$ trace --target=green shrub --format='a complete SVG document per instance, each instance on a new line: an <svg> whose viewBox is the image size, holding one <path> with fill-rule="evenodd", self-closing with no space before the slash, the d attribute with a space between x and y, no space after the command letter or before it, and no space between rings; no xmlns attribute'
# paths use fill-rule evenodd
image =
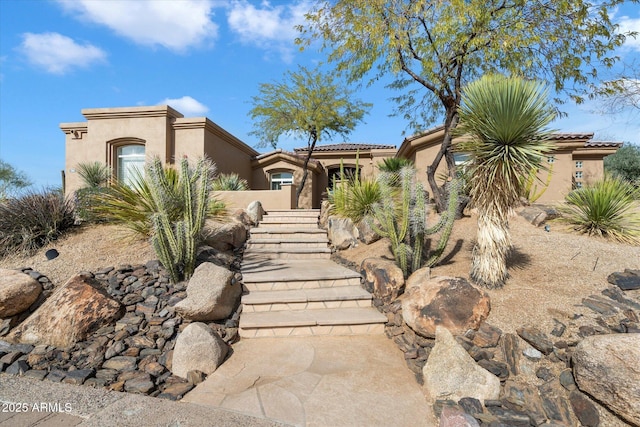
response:
<svg viewBox="0 0 640 427"><path fill-rule="evenodd" d="M31 191L23 194L19 197L7 199L0 201L0 257L11 253L20 252L31 253L55 239L63 232L74 225L73 204L63 196L60 190L55 189L44 189L40 191Z"/></svg>
<svg viewBox="0 0 640 427"><path fill-rule="evenodd" d="M329 195L329 200L332 212L337 215L349 218L355 223L357 223L367 216L373 214L373 206L381 200L382 195L380 185L378 181L371 179L362 179L354 178L343 182L334 183L334 190Z"/></svg>
<svg viewBox="0 0 640 427"><path fill-rule="evenodd" d="M637 191L631 183L622 179L613 177L607 177L593 185L574 190L565 197L565 204L559 206L559 210L562 215L561 220L574 225L574 230L591 235L607 237L624 243L640 243L640 214L637 204L634 199L637 195Z"/></svg>
<svg viewBox="0 0 640 427"><path fill-rule="evenodd" d="M213 181L212 186L213 191L245 191L249 189L248 182L244 179L240 178L237 173L233 173L229 174L221 174Z"/></svg>

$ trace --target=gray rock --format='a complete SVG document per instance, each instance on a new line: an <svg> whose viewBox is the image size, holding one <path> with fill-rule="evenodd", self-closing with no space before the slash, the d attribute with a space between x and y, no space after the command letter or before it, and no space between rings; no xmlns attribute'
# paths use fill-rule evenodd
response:
<svg viewBox="0 0 640 427"><path fill-rule="evenodd" d="M545 355L549 355L553 350L553 344L543 332L534 327L518 328L517 332L520 337L526 341L536 349L545 354Z"/></svg>
<svg viewBox="0 0 640 427"><path fill-rule="evenodd" d="M353 223L351 219L334 216L329 216L327 223L327 227L328 237L333 247L339 250L346 249L357 245L358 237L358 230Z"/></svg>
<svg viewBox="0 0 640 427"><path fill-rule="evenodd" d="M102 369L112 369L118 371L132 371L136 369L137 365L137 361L136 357L130 356L117 356L108 360L103 364Z"/></svg>
<svg viewBox="0 0 640 427"><path fill-rule="evenodd" d="M538 207L533 206L529 206L520 211L519 215L526 219L530 223L537 227L544 223L548 216L546 212L542 209Z"/></svg>
<svg viewBox="0 0 640 427"><path fill-rule="evenodd" d="M458 344L449 330L439 325L436 329L436 343L423 370L425 392L432 400L445 398L458 400L464 397L471 397L483 401L487 399L498 399L500 392L500 382L499 378L477 365L460 344Z"/></svg>
<svg viewBox="0 0 640 427"><path fill-rule="evenodd" d="M500 343L504 359L507 364L509 368L510 374L514 375L518 375L519 371L518 367L520 354L519 349L519 340L518 336L513 334L507 333L502 336Z"/></svg>
<svg viewBox="0 0 640 427"><path fill-rule="evenodd" d="M16 270L0 269L0 318L7 318L26 311L38 298L42 292L42 285L35 279L28 275Z"/></svg>
<svg viewBox="0 0 640 427"><path fill-rule="evenodd" d="M237 249L243 246L247 238L247 230L241 222L234 221L226 222L220 222L212 220L207 220L205 226L203 233L204 235L203 243L206 245L216 249L224 251Z"/></svg>
<svg viewBox="0 0 640 427"><path fill-rule="evenodd" d="M528 347L523 351L523 355L532 360L536 361L541 359L543 355L542 354L542 353L534 348L530 347Z"/></svg>
<svg viewBox="0 0 640 427"><path fill-rule="evenodd" d="M635 425L640 425L640 369L640 336L636 334L609 334L587 337L576 347L572 357L574 378L580 390L592 396L603 404L620 417Z"/></svg>
<svg viewBox="0 0 640 427"><path fill-rule="evenodd" d="M154 390L155 386L151 379L150 375L145 373L137 373L136 376L125 381L124 388L125 391L133 393L147 394Z"/></svg>
<svg viewBox="0 0 640 427"><path fill-rule="evenodd" d="M261 201L253 201L248 205L246 210L254 225L257 225L261 221L263 216L265 212L260 202Z"/></svg>
<svg viewBox="0 0 640 427"><path fill-rule="evenodd" d="M242 291L240 283L232 283L234 274L228 270L211 263L204 263L197 267L189 282L187 289L187 297L175 305L175 310L185 318L197 321L207 321L224 319L231 315L238 303Z"/></svg>
<svg viewBox="0 0 640 427"><path fill-rule="evenodd" d="M615 272L611 274L607 277L608 282L616 286L625 291L632 290L640 289L640 270L625 269L624 272Z"/></svg>
<svg viewBox="0 0 640 427"><path fill-rule="evenodd" d="M176 344L174 349L171 370L173 374L186 379L190 371L196 370L201 371L208 375L214 372L223 361L228 351L228 345L210 327L203 323L196 322L188 325L177 338Z"/></svg>
<svg viewBox="0 0 640 427"><path fill-rule="evenodd" d="M18 342L33 344L46 344L61 348L67 348L79 341L86 339L92 332L121 317L124 312L124 306L110 297L96 280L82 275L76 275L70 279L48 299L30 316L10 333L9 339Z"/></svg>
<svg viewBox="0 0 640 427"><path fill-rule="evenodd" d="M21 360L17 360L10 365L5 371L5 373L13 375L21 375L28 371L30 368L28 364L25 360L19 359Z"/></svg>
<svg viewBox="0 0 640 427"><path fill-rule="evenodd" d="M439 427L479 427L477 420L470 415L464 412L460 407L454 406L443 406L441 416L440 418Z"/></svg>
<svg viewBox="0 0 640 427"><path fill-rule="evenodd" d="M587 427L598 427L600 424L600 420L599 413L595 405L584 394L577 390L575 390L570 393L569 398L574 413L579 420L582 426Z"/></svg>
<svg viewBox="0 0 640 427"><path fill-rule="evenodd" d="M367 220L368 219L364 219L356 225L358 233L358 239L362 242L366 244L371 244L381 239L381 236L376 233L373 229L370 223L371 219Z"/></svg>
<svg viewBox="0 0 640 427"><path fill-rule="evenodd" d="M436 277L419 285L408 287L401 298L402 304L402 314L405 321L416 333L422 336L431 338L435 336L436 326L444 326L454 334L463 334L470 329L478 329L480 325L487 317L490 311L490 301L487 293L473 286L465 278Z"/></svg>

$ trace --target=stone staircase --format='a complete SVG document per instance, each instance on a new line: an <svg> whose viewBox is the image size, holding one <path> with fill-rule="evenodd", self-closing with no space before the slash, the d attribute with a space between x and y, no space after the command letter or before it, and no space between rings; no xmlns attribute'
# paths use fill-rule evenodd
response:
<svg viewBox="0 0 640 427"><path fill-rule="evenodd" d="M240 321L240 336L246 338L282 336L382 334L387 318L371 306L371 295L361 287L359 274L330 261L331 251L328 247L327 232L318 227L319 210L292 210L288 211L271 211L263 217L259 227L251 229L244 255L242 269L244 288L242 299L243 309Z"/></svg>

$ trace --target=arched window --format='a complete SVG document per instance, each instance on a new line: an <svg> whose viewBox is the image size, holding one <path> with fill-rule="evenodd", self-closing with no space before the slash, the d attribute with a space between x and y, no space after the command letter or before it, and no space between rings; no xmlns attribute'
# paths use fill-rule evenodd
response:
<svg viewBox="0 0 640 427"><path fill-rule="evenodd" d="M144 172L145 160L145 145L132 144L134 145L124 145L116 147L116 156L117 160L116 175L119 181L129 185L135 180L136 174L140 174Z"/></svg>
<svg viewBox="0 0 640 427"><path fill-rule="evenodd" d="M283 184L293 184L293 174L290 172L277 172L275 173L271 173L270 178L270 186L271 190L280 190Z"/></svg>

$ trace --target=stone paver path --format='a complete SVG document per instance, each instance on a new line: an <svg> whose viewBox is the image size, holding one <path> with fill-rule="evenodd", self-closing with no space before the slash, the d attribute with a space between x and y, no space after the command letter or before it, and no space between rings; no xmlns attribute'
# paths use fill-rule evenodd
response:
<svg viewBox="0 0 640 427"><path fill-rule="evenodd" d="M244 339L234 345L232 356L202 383L183 398L184 402L218 407L297 426L437 426L423 394L413 375L407 368L400 350L385 335L362 335L358 336L338 336Z"/></svg>
<svg viewBox="0 0 640 427"><path fill-rule="evenodd" d="M240 320L241 341L233 345L233 354L205 381L184 397L183 401L237 411L254 416L298 426L432 426L436 424L420 387L406 365L401 351L383 334L386 317L371 306L371 295L360 286L360 275L331 261L325 231L317 227L317 211L270 212L258 228L252 230L245 254L242 269L245 292L242 299L243 311Z"/></svg>

